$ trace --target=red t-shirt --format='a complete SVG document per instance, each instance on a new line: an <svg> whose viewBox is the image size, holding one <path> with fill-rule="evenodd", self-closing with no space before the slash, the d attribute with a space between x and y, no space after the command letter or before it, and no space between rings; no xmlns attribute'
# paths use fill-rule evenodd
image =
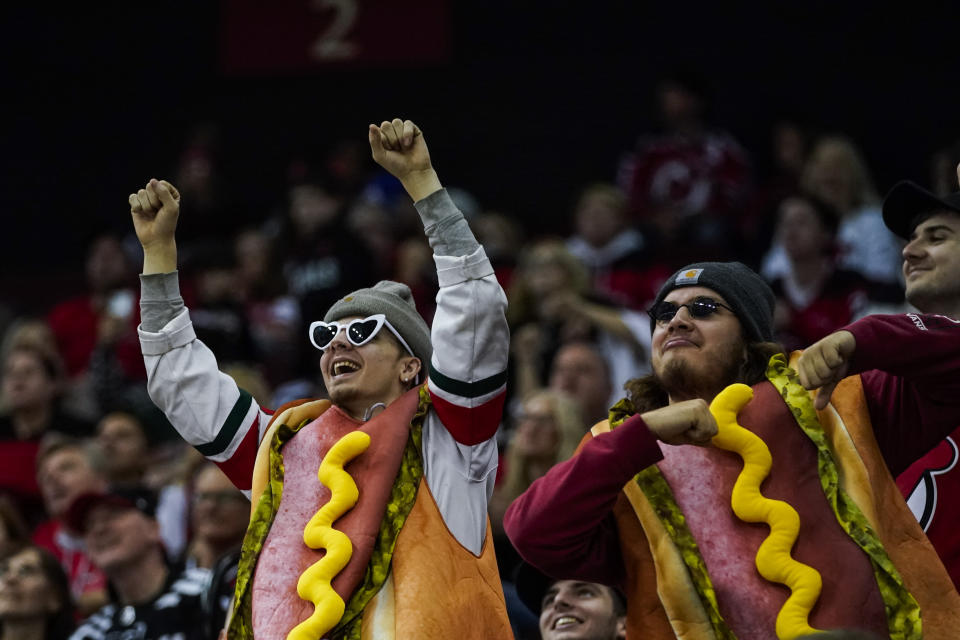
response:
<svg viewBox="0 0 960 640"><path fill-rule="evenodd" d="M69 376L74 377L86 371L92 354L97 343L99 315L92 306L91 296L87 295L70 299L55 306L48 315L47 320L56 340L59 352L63 358ZM115 354L128 378L136 380L146 378L136 327L139 323L139 304L135 304L130 320L130 331L119 339L114 348Z"/></svg>
<svg viewBox="0 0 960 640"><path fill-rule="evenodd" d="M67 574L72 595L76 599L85 593L103 591L107 589L107 578L92 562L85 553L81 540L65 531L59 521L50 520L38 526L31 538L35 544L48 550L56 556Z"/></svg>

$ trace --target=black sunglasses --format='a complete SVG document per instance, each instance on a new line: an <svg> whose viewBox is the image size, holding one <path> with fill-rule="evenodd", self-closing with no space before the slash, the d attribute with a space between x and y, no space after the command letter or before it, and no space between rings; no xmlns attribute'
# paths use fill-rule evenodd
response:
<svg viewBox="0 0 960 640"><path fill-rule="evenodd" d="M671 321L678 312L681 307L686 307L691 316L695 318L703 318L711 315L717 312L719 308L723 308L733 312L731 308L715 300L705 297L699 297L688 303L680 305L672 302L662 301L648 310L648 314L653 320L659 324L665 324Z"/></svg>

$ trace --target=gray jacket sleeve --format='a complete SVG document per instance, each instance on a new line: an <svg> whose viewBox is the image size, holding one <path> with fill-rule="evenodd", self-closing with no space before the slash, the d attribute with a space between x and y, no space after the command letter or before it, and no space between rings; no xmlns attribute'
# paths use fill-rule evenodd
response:
<svg viewBox="0 0 960 640"><path fill-rule="evenodd" d="M184 302L179 289L178 270L168 273L140 275L141 287L141 329L150 332L157 332L185 310Z"/></svg>
<svg viewBox="0 0 960 640"><path fill-rule="evenodd" d="M424 477L448 528L465 548L479 555L485 542L488 503L493 490L498 458L495 438L504 399L509 334L505 317L506 297L495 277L489 260L446 191L441 190L416 203L434 254L440 288L430 335L434 349L429 368L428 388L434 404L425 419L423 435Z"/></svg>
<svg viewBox="0 0 960 640"><path fill-rule="evenodd" d="M476 251L479 245L463 215L457 208L445 189L441 189L414 204L421 217L429 243L436 256L466 256Z"/></svg>
<svg viewBox="0 0 960 640"><path fill-rule="evenodd" d="M248 490L257 445L269 419L249 393L238 388L234 380L220 371L214 354L196 336L187 310L180 295L177 272L141 276L141 323L138 329L147 376L147 390L151 399L164 413L183 438L209 459L219 464L234 483L243 490Z"/></svg>

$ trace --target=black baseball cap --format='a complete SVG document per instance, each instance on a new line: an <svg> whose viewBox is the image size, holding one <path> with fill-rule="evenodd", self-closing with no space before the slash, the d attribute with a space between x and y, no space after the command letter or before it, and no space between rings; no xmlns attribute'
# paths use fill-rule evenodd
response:
<svg viewBox="0 0 960 640"><path fill-rule="evenodd" d="M514 580L519 598L534 615L539 615L541 611L543 598L548 588L556 581L525 562L522 562L517 568L514 574Z"/></svg>
<svg viewBox="0 0 960 640"><path fill-rule="evenodd" d="M84 535L87 530L87 518L92 509L98 506L105 505L112 506L119 509L136 509L151 519L156 517L157 499L156 493L149 489L140 487L119 487L100 493L95 492L81 494L72 502L67 511L64 518L65 523L73 530Z"/></svg>
<svg viewBox="0 0 960 640"><path fill-rule="evenodd" d="M548 589L559 580L552 578L541 572L531 565L525 562L520 562L514 573L514 581L519 598L528 609L537 617L541 614L543 599ZM610 587L613 593L613 597L619 600L619 604L625 607L626 599L621 591L615 587Z"/></svg>
<svg viewBox="0 0 960 640"><path fill-rule="evenodd" d="M904 239L909 239L916 225L917 216L941 210L951 211L960 214L960 191L948 195L941 198L911 181L901 181L890 190L884 199L882 209L884 223L894 233Z"/></svg>

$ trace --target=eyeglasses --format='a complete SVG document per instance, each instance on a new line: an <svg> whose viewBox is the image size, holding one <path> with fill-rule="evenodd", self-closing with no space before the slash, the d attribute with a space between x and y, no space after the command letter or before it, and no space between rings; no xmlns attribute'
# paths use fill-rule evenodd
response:
<svg viewBox="0 0 960 640"><path fill-rule="evenodd" d="M376 314L360 319L355 319L347 323L315 321L309 326L309 338L314 347L323 352L342 330L346 330L346 337L351 344L358 347L370 342L384 326L395 336L410 355L414 355L412 350L392 325L386 319L385 314Z"/></svg>
<svg viewBox="0 0 960 640"><path fill-rule="evenodd" d="M693 318L702 318L707 317L717 312L719 308L723 308L733 312L731 308L717 301L707 297L698 297L691 302L680 305L672 302L662 301L647 311L653 320L659 324L665 324L671 321L678 312L681 307L685 307Z"/></svg>

